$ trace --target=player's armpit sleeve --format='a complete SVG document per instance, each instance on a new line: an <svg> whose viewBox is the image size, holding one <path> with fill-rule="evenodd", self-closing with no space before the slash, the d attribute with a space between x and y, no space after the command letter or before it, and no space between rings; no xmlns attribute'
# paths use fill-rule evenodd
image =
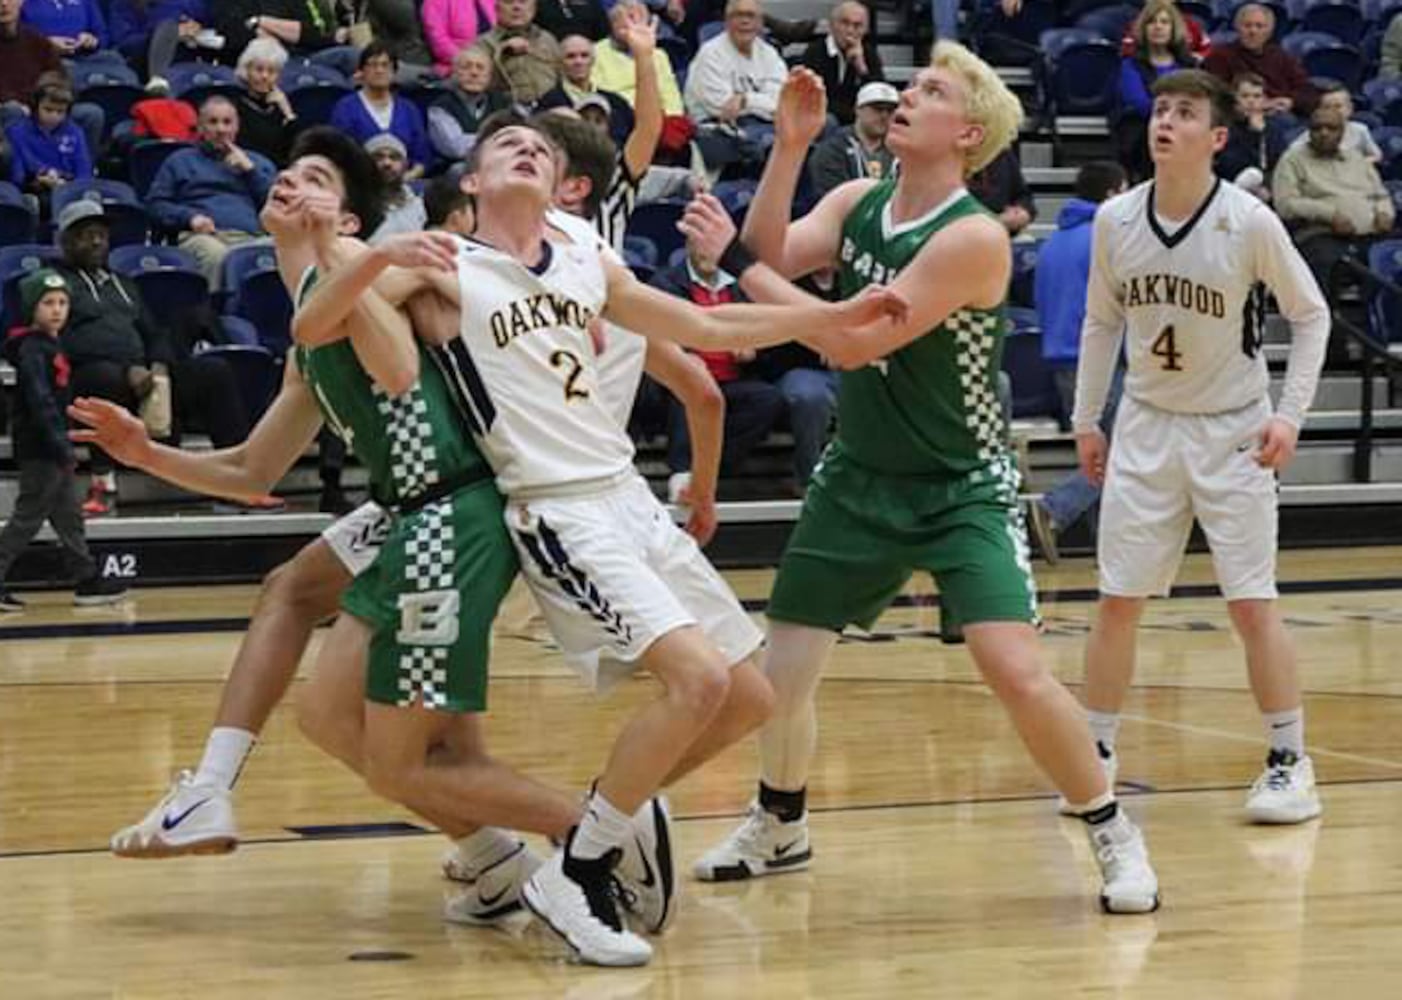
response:
<svg viewBox="0 0 1402 1000"><path fill-rule="evenodd" d="M1094 223L1090 274L1077 373L1073 428L1078 433L1095 429L1099 425L1123 339L1125 320L1119 287L1110 264L1108 245L1111 221L1104 210L1097 213Z"/></svg>
<svg viewBox="0 0 1402 1000"><path fill-rule="evenodd" d="M1291 347L1284 386L1276 415L1299 428L1313 399L1324 360L1331 327L1331 314L1328 304L1313 275L1279 219L1272 211L1262 206L1250 214L1247 234L1253 257L1256 277L1272 291L1291 329Z"/></svg>

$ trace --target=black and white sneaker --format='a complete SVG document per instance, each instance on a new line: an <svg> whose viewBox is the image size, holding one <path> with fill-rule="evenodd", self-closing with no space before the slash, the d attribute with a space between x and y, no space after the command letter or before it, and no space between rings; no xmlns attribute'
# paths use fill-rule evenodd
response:
<svg viewBox="0 0 1402 1000"><path fill-rule="evenodd" d="M597 859L578 859L568 854L577 831L572 830L566 844L527 881L522 896L529 909L570 946L585 963L603 966L637 966L646 964L652 956L652 948L643 938L624 927L618 910L614 871L623 853L621 848L614 848Z"/></svg>
<svg viewBox="0 0 1402 1000"><path fill-rule="evenodd" d="M0 612L11 613L23 612L28 605L6 589L0 588Z"/></svg>
<svg viewBox="0 0 1402 1000"><path fill-rule="evenodd" d="M114 603L125 598L128 592L125 584L120 579L95 575L76 584L74 595L74 604L78 606L98 606Z"/></svg>
<svg viewBox="0 0 1402 1000"><path fill-rule="evenodd" d="M706 853L694 864L693 871L698 880L711 882L741 880L802 870L808 867L812 858L806 814L794 821L784 822L753 802L742 822L726 839Z"/></svg>
<svg viewBox="0 0 1402 1000"><path fill-rule="evenodd" d="M649 933L661 933L670 923L676 911L676 883L671 843L671 822L667 800L659 796L648 801L633 817L634 836L632 842L626 846L617 869L621 903Z"/></svg>

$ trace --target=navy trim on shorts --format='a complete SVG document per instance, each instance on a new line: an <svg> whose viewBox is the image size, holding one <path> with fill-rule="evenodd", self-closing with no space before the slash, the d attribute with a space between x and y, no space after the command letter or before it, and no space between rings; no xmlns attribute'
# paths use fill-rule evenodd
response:
<svg viewBox="0 0 1402 1000"><path fill-rule="evenodd" d="M621 643L630 644L633 640L632 628L612 606L585 572L572 564L558 535L544 520L539 519L539 537L520 529L512 529L543 575L550 580L581 610L585 612Z"/></svg>

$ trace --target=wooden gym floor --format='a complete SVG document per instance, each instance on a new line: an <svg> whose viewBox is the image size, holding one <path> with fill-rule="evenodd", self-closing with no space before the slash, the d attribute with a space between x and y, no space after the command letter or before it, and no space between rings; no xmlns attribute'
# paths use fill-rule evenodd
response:
<svg viewBox="0 0 1402 1000"><path fill-rule="evenodd" d="M1151 605L1121 742L1123 793L1148 834L1166 902L1154 917L1104 917L1095 907L1093 865L1078 824L1055 816L1051 795L962 651L934 640L935 616L919 598L883 618L872 641L844 641L821 693L822 742L811 789L816 862L811 872L711 888L686 880L680 914L648 969L609 972L567 965L547 937L523 919L510 933L450 927L439 922L441 840L374 796L302 741L286 708L276 713L237 790L244 846L232 857L140 863L109 858L107 836L147 811L179 767L194 764L254 593L251 587L145 590L115 609L70 610L66 594L38 595L27 613L0 621L0 998L416 997L1049 997L1398 997L1402 962L1402 549L1355 549L1284 554L1285 607L1300 647L1311 743L1327 810L1322 822L1278 830L1244 826L1239 805L1263 757L1259 726L1222 603L1206 595L1207 563L1195 556L1181 575L1188 594ZM581 789L598 765L619 715L649 693L643 680L596 704L541 646L513 639L497 644L489 733L498 754L541 778ZM731 827L753 789L754 749L745 745L674 790L679 868ZM1046 646L1060 676L1075 682L1095 581L1086 563L1038 568L1049 629ZM763 600L768 573L732 574L742 597Z"/></svg>

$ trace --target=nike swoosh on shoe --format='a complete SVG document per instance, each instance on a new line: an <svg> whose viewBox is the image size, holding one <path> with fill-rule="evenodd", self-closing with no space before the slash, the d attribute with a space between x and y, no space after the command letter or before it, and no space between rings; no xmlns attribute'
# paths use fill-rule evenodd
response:
<svg viewBox="0 0 1402 1000"><path fill-rule="evenodd" d="M212 799L207 798L196 803L173 817L169 815L163 816L161 824L162 830L167 832L173 830L188 818L191 814L204 805L208 803Z"/></svg>

